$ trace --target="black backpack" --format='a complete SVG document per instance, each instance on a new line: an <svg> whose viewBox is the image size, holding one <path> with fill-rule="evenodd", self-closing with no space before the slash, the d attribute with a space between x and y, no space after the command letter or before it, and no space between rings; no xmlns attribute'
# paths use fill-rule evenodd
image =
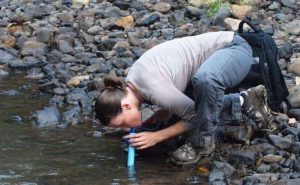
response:
<svg viewBox="0 0 300 185"><path fill-rule="evenodd" d="M253 74L247 77L250 79L259 79L256 74L259 74L263 85L266 87L268 99L268 104L272 111L280 112L282 108L281 105L286 99L289 94L287 87L277 61L277 57L278 49L272 37L256 27L248 20L243 20L239 25L238 34L246 40L251 47L253 52L253 57L259 57L259 63L256 67L254 64L252 71L257 71L260 73L251 73ZM243 27L244 23L248 24L252 28L254 32L247 32L243 31Z"/></svg>

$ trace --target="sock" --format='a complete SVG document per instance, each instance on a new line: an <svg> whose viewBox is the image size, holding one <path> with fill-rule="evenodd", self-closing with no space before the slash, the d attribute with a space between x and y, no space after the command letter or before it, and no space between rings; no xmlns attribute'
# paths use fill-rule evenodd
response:
<svg viewBox="0 0 300 185"><path fill-rule="evenodd" d="M240 94L239 98L240 96L240 103L242 107L244 103L244 96L243 98Z"/></svg>

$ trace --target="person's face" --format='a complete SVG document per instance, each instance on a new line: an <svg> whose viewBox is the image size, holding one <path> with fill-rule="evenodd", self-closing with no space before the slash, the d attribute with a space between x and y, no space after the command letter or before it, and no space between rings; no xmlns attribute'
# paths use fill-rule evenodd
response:
<svg viewBox="0 0 300 185"><path fill-rule="evenodd" d="M122 100L121 104L122 112L116 116L111 119L109 124L107 125L110 127L115 127L121 128L125 130L135 127L140 126L142 122L141 115L140 110L139 112L139 107L133 104L129 103L125 101L124 103Z"/></svg>

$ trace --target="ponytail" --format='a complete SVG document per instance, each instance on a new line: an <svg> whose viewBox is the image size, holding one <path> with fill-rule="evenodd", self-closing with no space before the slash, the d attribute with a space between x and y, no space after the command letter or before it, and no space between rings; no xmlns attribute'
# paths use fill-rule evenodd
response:
<svg viewBox="0 0 300 185"><path fill-rule="evenodd" d="M96 98L95 107L96 114L101 124L107 126L112 118L122 112L121 104L121 100L127 95L126 84L126 82L121 78L114 76L110 75L103 78L104 86L103 90L102 90L100 95Z"/></svg>

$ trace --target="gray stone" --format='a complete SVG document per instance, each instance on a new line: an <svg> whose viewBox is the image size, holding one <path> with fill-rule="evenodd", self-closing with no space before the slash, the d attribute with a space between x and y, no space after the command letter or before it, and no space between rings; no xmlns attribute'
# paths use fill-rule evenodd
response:
<svg viewBox="0 0 300 185"><path fill-rule="evenodd" d="M247 150L240 150L238 151L234 151L234 152L230 154L229 158L229 162L233 164L238 164L253 165L255 164L256 156L255 158L255 153L251 151Z"/></svg>
<svg viewBox="0 0 300 185"><path fill-rule="evenodd" d="M260 173L265 173L269 171L271 167L271 166L264 163L260 164L260 165L256 167L256 171Z"/></svg>
<svg viewBox="0 0 300 185"><path fill-rule="evenodd" d="M13 68L14 69L29 69L35 67L40 67L44 65L46 63L41 60L34 57L25 57L21 60L17 59L18 60L14 60L10 62L9 67Z"/></svg>
<svg viewBox="0 0 300 185"><path fill-rule="evenodd" d="M300 86L298 85L299 86L295 86L289 89L289 96L287 98L293 109L294 108L300 108Z"/></svg>
<svg viewBox="0 0 300 185"><path fill-rule="evenodd" d="M9 75L9 73L8 72L1 69L0 70L0 77L5 77Z"/></svg>
<svg viewBox="0 0 300 185"><path fill-rule="evenodd" d="M279 136L270 134L269 137L270 142L275 146L281 149L287 149L291 146L292 142L290 139L283 138Z"/></svg>
<svg viewBox="0 0 300 185"><path fill-rule="evenodd" d="M277 10L281 8L281 4L278 2L275 1L273 2L272 3L268 8L268 10Z"/></svg>
<svg viewBox="0 0 300 185"><path fill-rule="evenodd" d="M233 139L238 142L245 143L249 142L253 135L253 129L251 126L247 125L238 125L236 126L219 126L219 128L218 129L220 134L224 137L228 138Z"/></svg>
<svg viewBox="0 0 300 185"><path fill-rule="evenodd" d="M23 46L21 53L21 55L26 56L42 56L46 55L47 51L47 47L44 43L32 41L26 41Z"/></svg>
<svg viewBox="0 0 300 185"><path fill-rule="evenodd" d="M264 184L268 184L270 182L278 180L278 174L272 173L264 173L262 174L254 174L253 176L257 178L257 180L258 178L260 182Z"/></svg>
<svg viewBox="0 0 300 185"><path fill-rule="evenodd" d="M157 21L161 20L160 19L160 16L159 15L154 13L155 14L151 14L149 17L148 15L140 20L137 20L136 25L139 26L149 26Z"/></svg>
<svg viewBox="0 0 300 185"><path fill-rule="evenodd" d="M37 35L36 39L37 41L42 43L49 44L52 38L52 33L50 29L48 28L39 28L41 29L37 31Z"/></svg>
<svg viewBox="0 0 300 185"><path fill-rule="evenodd" d="M81 109L77 106L71 109L72 110L67 111L62 114L62 123L65 125L77 125L79 121L78 119L80 110Z"/></svg>
<svg viewBox="0 0 300 185"><path fill-rule="evenodd" d="M290 109L288 113L289 117L294 118L299 121L300 119L300 109Z"/></svg>
<svg viewBox="0 0 300 185"><path fill-rule="evenodd" d="M201 10L199 8L192 6L187 6L186 9L187 9L187 13L194 16L199 16L201 14Z"/></svg>
<svg viewBox="0 0 300 185"><path fill-rule="evenodd" d="M288 60L290 59L293 54L293 49L292 44L288 42L289 43L287 43L283 46L279 48L278 53L278 57L281 58Z"/></svg>
<svg viewBox="0 0 300 185"><path fill-rule="evenodd" d="M171 5L169 3L165 2L160 2L158 3L153 6L153 10L158 11L164 13L166 13L170 11L171 9Z"/></svg>
<svg viewBox="0 0 300 185"><path fill-rule="evenodd" d="M290 33L294 35L300 35L300 20L295 20L291 22L286 24L285 27L285 32Z"/></svg>
<svg viewBox="0 0 300 185"><path fill-rule="evenodd" d="M13 55L7 52L0 49L0 64L9 64L12 60L16 60L17 58Z"/></svg>
<svg viewBox="0 0 300 185"><path fill-rule="evenodd" d="M35 120L34 125L41 128L44 127L49 127L54 126L60 123L61 116L57 108L53 107L47 107L42 110L38 111L33 115L34 119Z"/></svg>
<svg viewBox="0 0 300 185"><path fill-rule="evenodd" d="M300 128L289 127L280 132L284 135L288 135L291 134L295 136L298 136L300 132Z"/></svg>
<svg viewBox="0 0 300 185"><path fill-rule="evenodd" d="M219 181L223 181L224 179L224 173L222 171L218 170L212 170L209 175L209 182Z"/></svg>
<svg viewBox="0 0 300 185"><path fill-rule="evenodd" d="M294 7L296 0L280 0L281 3L285 6L290 8L294 8Z"/></svg>
<svg viewBox="0 0 300 185"><path fill-rule="evenodd" d="M63 40L60 40L58 43L59 50L63 53L67 54L71 54L74 53L74 49L71 44L67 41Z"/></svg>
<svg viewBox="0 0 300 185"><path fill-rule="evenodd" d="M228 163L224 162L216 161L214 161L212 165L212 169L217 169L221 171L226 175L230 176L235 172L235 168Z"/></svg>
<svg viewBox="0 0 300 185"><path fill-rule="evenodd" d="M295 154L300 154L300 142L295 142L291 145L290 150L291 152Z"/></svg>
<svg viewBox="0 0 300 185"><path fill-rule="evenodd" d="M218 25L224 25L224 22L225 18L229 17L231 16L231 12L230 7L224 7L220 8L220 9L214 17L213 20L213 24Z"/></svg>
<svg viewBox="0 0 300 185"><path fill-rule="evenodd" d="M299 185L300 179L300 178L298 179L288 179L280 180L272 182L271 183L270 185Z"/></svg>

